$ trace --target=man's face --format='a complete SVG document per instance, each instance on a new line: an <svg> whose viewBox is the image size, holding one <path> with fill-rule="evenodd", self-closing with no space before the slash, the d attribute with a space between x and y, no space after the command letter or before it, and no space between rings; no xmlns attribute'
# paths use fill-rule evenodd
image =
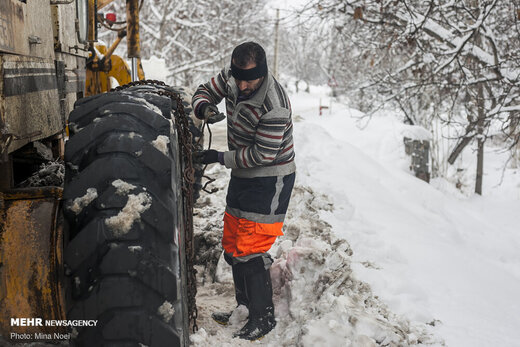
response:
<svg viewBox="0 0 520 347"><path fill-rule="evenodd" d="M245 96L249 96L250 95L259 88L262 83L264 79L264 77L262 77L254 80L244 81L235 79L236 84L239 90L241 95ZM252 62L247 64L245 67L240 67L243 69L249 69L254 68L256 67L256 63Z"/></svg>

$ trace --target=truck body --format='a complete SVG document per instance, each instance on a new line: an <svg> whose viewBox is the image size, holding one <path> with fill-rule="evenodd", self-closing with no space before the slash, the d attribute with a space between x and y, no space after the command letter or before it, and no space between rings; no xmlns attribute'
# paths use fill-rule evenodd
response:
<svg viewBox="0 0 520 347"><path fill-rule="evenodd" d="M61 146L65 132L66 119L78 97L82 97L85 89L85 66L88 55L88 45L86 28L87 14L87 1L40 1L0 0L0 189L9 189L25 178L39 161L33 158L40 156L57 158L62 152ZM38 141L38 145L30 145Z"/></svg>
<svg viewBox="0 0 520 347"><path fill-rule="evenodd" d="M0 330L3 338L9 338L11 334L38 332L45 333L64 332L63 329L33 326L13 326L10 318L25 317L49 317L55 319L65 319L62 260L63 246L63 235L59 215L62 187L15 189L22 182L39 169L42 163L57 160L63 157L67 118L77 99L82 97L85 89L86 61L88 56L87 25L88 1L40 1L0 0L0 214L0 277Z"/></svg>
<svg viewBox="0 0 520 347"><path fill-rule="evenodd" d="M117 92L96 95L110 90L112 77L123 85L131 80L144 79L139 60L139 0L126 0L127 27L120 27L118 38L109 48L96 44L97 24L104 19L98 11L113 0L0 0L0 344L48 340L57 335L78 340L78 345L102 345L110 341L131 341L147 345L188 345L188 315L196 317L194 298L187 307L187 280L195 287L194 270L189 281L186 274L185 231L191 228L191 193L194 170L191 163L191 136L188 129L188 103L180 97L182 93L154 80ZM142 215L123 232L106 229L106 220L117 217L131 197L113 192L113 188L122 178L131 189L144 189L138 196L146 201ZM61 181L34 186L25 183L50 163L61 168ZM70 320L100 319L96 328L74 329L45 323ZM133 69L129 69L124 59L111 54L128 32L128 50ZM85 203L85 194L94 184L106 193ZM128 163L128 170L120 170L114 163ZM131 313L138 300L140 314ZM158 140L168 146L163 148L152 144ZM193 242L192 229L186 242ZM114 158L107 161L107 152ZM117 294L126 290L128 295ZM69 133L69 116L72 121Z"/></svg>

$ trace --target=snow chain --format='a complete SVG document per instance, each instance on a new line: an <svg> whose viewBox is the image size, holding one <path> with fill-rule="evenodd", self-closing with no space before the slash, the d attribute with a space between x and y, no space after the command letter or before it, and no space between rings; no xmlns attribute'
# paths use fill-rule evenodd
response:
<svg viewBox="0 0 520 347"><path fill-rule="evenodd" d="M194 332L198 330L196 321L198 314L196 303L196 295L197 291L196 282L196 271L194 268L194 262L195 254L194 250L193 223L193 185L195 181L192 154L193 150L192 135L189 129L187 117L184 111L183 103L180 95L168 90L164 89L156 91L145 91L148 92L169 97L174 102L176 102L177 108L174 114L175 122L179 135L179 143L183 156L182 167L184 168L183 173L183 184L182 188L185 211L183 218L185 233L185 246L187 277L188 315L190 323ZM131 82L125 85L114 88L110 91L119 91L130 87L142 85L160 85L164 87L170 87L163 82L156 80L144 80Z"/></svg>

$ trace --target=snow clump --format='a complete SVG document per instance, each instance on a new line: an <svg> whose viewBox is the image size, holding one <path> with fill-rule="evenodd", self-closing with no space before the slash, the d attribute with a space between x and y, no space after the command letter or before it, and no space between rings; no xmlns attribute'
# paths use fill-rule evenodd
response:
<svg viewBox="0 0 520 347"><path fill-rule="evenodd" d="M135 99L142 103L148 108L150 109L157 114L162 116L162 112L159 107L149 102L144 98L138 97L135 98Z"/></svg>
<svg viewBox="0 0 520 347"><path fill-rule="evenodd" d="M117 180L113 181L112 184L117 190L116 189L116 194L121 195L126 195L131 191L137 187L120 179Z"/></svg>
<svg viewBox="0 0 520 347"><path fill-rule="evenodd" d="M132 194L128 195L128 200L126 206L115 216L113 216L105 220L105 224L113 231L115 236L120 236L129 232L134 222L140 220L140 215L151 207L152 200L151 196L147 193L144 192L137 195Z"/></svg>
<svg viewBox="0 0 520 347"><path fill-rule="evenodd" d="M143 137L139 134L134 132L130 132L128 135L128 136L130 139L134 139L136 136L141 137Z"/></svg>
<svg viewBox="0 0 520 347"><path fill-rule="evenodd" d="M68 207L69 210L73 212L77 215L78 214L82 211L84 207L88 206L92 201L98 197L97 189L93 188L88 188L86 193L84 196L76 198L72 202Z"/></svg>
<svg viewBox="0 0 520 347"><path fill-rule="evenodd" d="M159 135L156 139L157 140L152 141L152 145L157 149L163 153L163 154L168 155L168 145L170 141L168 137L163 135Z"/></svg>
<svg viewBox="0 0 520 347"><path fill-rule="evenodd" d="M60 159L56 161L50 161L46 163L41 164L39 170L31 175L29 178L19 184L19 187L33 187L56 186L62 186L64 181L65 172L65 168L63 163Z"/></svg>
<svg viewBox="0 0 520 347"><path fill-rule="evenodd" d="M164 320L167 324L170 321L173 316L175 312L173 305L170 302L166 301L158 308L158 313Z"/></svg>
<svg viewBox="0 0 520 347"><path fill-rule="evenodd" d="M142 246L128 246L128 249L133 253L137 251L141 251L142 250Z"/></svg>
<svg viewBox="0 0 520 347"><path fill-rule="evenodd" d="M76 123L72 123L71 121L68 126L70 130L74 133L76 133L80 132L83 128L78 126Z"/></svg>

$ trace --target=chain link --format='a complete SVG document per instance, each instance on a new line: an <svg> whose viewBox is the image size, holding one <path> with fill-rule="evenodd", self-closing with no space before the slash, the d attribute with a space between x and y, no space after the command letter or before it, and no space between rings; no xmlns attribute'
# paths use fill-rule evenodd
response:
<svg viewBox="0 0 520 347"><path fill-rule="evenodd" d="M197 291L196 282L196 271L194 267L195 254L194 249L193 220L193 185L195 181L195 169L193 168L192 153L194 149L192 134L189 129L188 121L180 94L164 89L153 91L145 91L168 97L176 103L177 107L174 113L175 122L179 137L179 144L182 155L181 166L183 169L183 183L182 187L184 207L184 214L183 218L185 233L185 247L187 278L188 312L189 321L192 326L193 332L198 331L197 321L198 312L196 304L196 295ZM143 80L141 81L135 81L125 85L114 88L110 91L120 91L134 86L147 85L159 85L165 87L170 87L163 82L156 80Z"/></svg>

